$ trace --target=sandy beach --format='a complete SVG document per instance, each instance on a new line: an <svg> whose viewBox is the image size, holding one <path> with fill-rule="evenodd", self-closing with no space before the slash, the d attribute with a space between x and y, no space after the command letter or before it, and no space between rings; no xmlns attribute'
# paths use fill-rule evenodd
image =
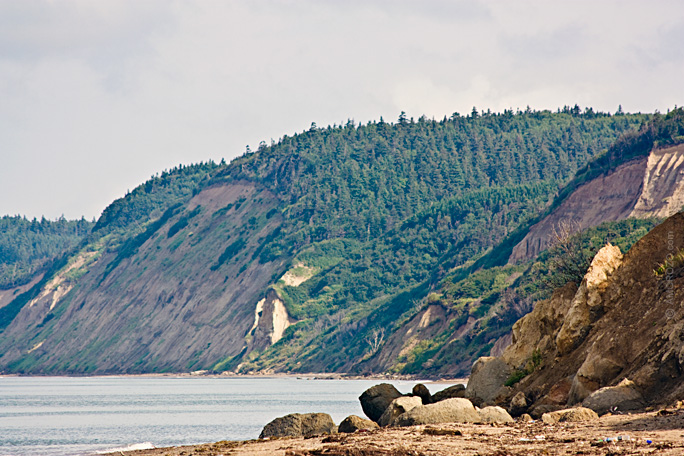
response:
<svg viewBox="0 0 684 456"><path fill-rule="evenodd" d="M659 411L635 414L605 415L597 421L577 423L544 424L540 421L524 422L520 421L507 425L447 424L382 429L376 431L305 438L285 438L236 442L225 441L201 445L122 452L112 454L130 456L189 456L193 455L212 456L224 455L255 456L297 456L318 455L347 456L378 455L414 456L431 455L485 455L489 456L570 455L640 455L644 454L675 455L684 455L684 409L664 409Z"/></svg>

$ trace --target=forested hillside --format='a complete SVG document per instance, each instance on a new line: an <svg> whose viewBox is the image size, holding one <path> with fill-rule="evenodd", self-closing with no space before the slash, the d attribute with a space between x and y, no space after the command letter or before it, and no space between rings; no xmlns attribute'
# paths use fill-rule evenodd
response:
<svg viewBox="0 0 684 456"><path fill-rule="evenodd" d="M39 220L35 219L29 220L20 216L2 216L0 220L0 289L8 289L27 283L38 273L42 272L50 261L55 257L63 254L71 249L84 239L94 225L84 219L76 221L68 221L63 218L54 221L43 219Z"/></svg>
<svg viewBox="0 0 684 456"><path fill-rule="evenodd" d="M0 335L0 367L13 372L139 372L214 369L316 371L456 372L472 355L470 348L429 366L414 355L425 348L421 343L401 353L391 351L392 341L414 319L457 292L447 291L445 284L468 280L468 266L517 230L529 226L576 171L607 148L622 134L636 129L650 118L646 115L612 115L567 108L560 111L455 114L440 121L400 117L396 123L374 122L312 129L249 152L229 164L208 163L179 168L153 178L107 208L86 240L75 248L72 256L38 287L23 293L9 306L8 326ZM482 296L456 319L445 315L447 327L469 322L471 311L479 318L498 298ZM488 340L476 340L467 346L486 351ZM489 291L499 290L505 274ZM32 298L44 303L25 307Z"/></svg>

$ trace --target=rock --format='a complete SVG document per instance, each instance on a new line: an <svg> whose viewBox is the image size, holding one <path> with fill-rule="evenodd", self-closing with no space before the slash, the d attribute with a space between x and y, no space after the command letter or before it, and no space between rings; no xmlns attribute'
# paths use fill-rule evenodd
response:
<svg viewBox="0 0 684 456"><path fill-rule="evenodd" d="M522 422L529 422L533 421L533 420L532 416L526 413L524 413L517 419Z"/></svg>
<svg viewBox="0 0 684 456"><path fill-rule="evenodd" d="M605 290L608 284L608 278L622 263L622 254L619 247L608 244L597 252L573 299L562 325L556 337L556 346L559 354L566 354L577 346L585 339L591 326L601 313L603 309L603 304L601 296L601 292Z"/></svg>
<svg viewBox="0 0 684 456"><path fill-rule="evenodd" d="M623 379L618 385L614 386L601 388L590 395L582 402L582 406L593 410L600 415L610 412L614 409L621 411L631 411L643 409L645 405L642 396L636 389L634 383L627 379Z"/></svg>
<svg viewBox="0 0 684 456"><path fill-rule="evenodd" d="M452 398L464 398L466 389L465 385L461 384L457 384L440 391L432 395L432 401L433 403Z"/></svg>
<svg viewBox="0 0 684 456"><path fill-rule="evenodd" d="M296 413L274 419L263 428L259 438L282 437L292 436L295 437L308 437L323 434L333 434L338 430L329 414L321 413L300 414Z"/></svg>
<svg viewBox="0 0 684 456"><path fill-rule="evenodd" d="M480 417L480 422L485 423L498 423L500 424L513 422L514 421L507 411L501 407L495 406L488 406L476 411Z"/></svg>
<svg viewBox="0 0 684 456"><path fill-rule="evenodd" d="M582 407L577 407L575 408L565 409L542 414L542 421L546 424L554 424L562 422L577 422L598 420L598 415L593 410Z"/></svg>
<svg viewBox="0 0 684 456"><path fill-rule="evenodd" d="M472 403L468 400L463 398L451 398L433 404L418 406L401 415L393 421L393 426L407 426L425 424L433 424L457 422L464 422L475 423L480 421L480 417Z"/></svg>
<svg viewBox="0 0 684 456"><path fill-rule="evenodd" d="M544 414L557 411L563 409L564 407L559 405L547 404L539 404L541 405L536 405L531 409L530 409L529 413L533 419L540 419Z"/></svg>
<svg viewBox="0 0 684 456"><path fill-rule="evenodd" d="M391 402L398 397L403 396L392 384L383 383L372 387L365 391L359 398L364 413L372 420L377 422Z"/></svg>
<svg viewBox="0 0 684 456"><path fill-rule="evenodd" d="M610 347L606 347L602 344L594 343L591 347L589 352L585 360L578 370L573 380L571 389L569 394L568 403L571 405L582 402L587 397L602 386L609 384L617 376L624 366L619 362L609 358Z"/></svg>
<svg viewBox="0 0 684 456"><path fill-rule="evenodd" d="M406 412L418 406L422 406L423 404L422 399L417 396L403 396L397 398L392 401L378 421L378 424L383 427L391 425L396 418Z"/></svg>
<svg viewBox="0 0 684 456"><path fill-rule="evenodd" d="M418 383L414 386L412 390L412 394L421 398L423 405L426 405L432 403L432 397L427 387L423 384Z"/></svg>
<svg viewBox="0 0 684 456"><path fill-rule="evenodd" d="M351 415L343 420L338 427L338 431L341 433L351 433L355 432L359 430L373 430L379 428L378 424L373 421L359 417L355 415Z"/></svg>
<svg viewBox="0 0 684 456"><path fill-rule="evenodd" d="M511 399L509 407L509 413L513 416L519 416L527 411L528 405L526 397L523 392L519 392Z"/></svg>
<svg viewBox="0 0 684 456"><path fill-rule="evenodd" d="M474 404L479 406L496 398L500 393L500 391L511 374L511 369L501 358L487 357L481 357L474 363L468 383L465 396Z"/></svg>

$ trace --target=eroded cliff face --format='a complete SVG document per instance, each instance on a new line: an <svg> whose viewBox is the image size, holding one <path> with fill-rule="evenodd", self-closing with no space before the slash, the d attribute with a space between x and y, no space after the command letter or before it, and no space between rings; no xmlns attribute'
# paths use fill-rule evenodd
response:
<svg viewBox="0 0 684 456"><path fill-rule="evenodd" d="M682 209L684 205L684 143L676 146L653 150L648 156L620 165L611 172L584 184L572 193L557 209L531 228L523 240L513 250L508 262L515 263L533 258L548 247L554 231L561 222L570 222L580 231L608 221L622 220L631 217L643 218L654 217L667 217Z"/></svg>
<svg viewBox="0 0 684 456"><path fill-rule="evenodd" d="M624 257L611 246L604 247L597 255L587 275L576 291L572 283L556 292L551 299L538 303L532 312L518 321L513 328L513 344L506 349L502 357L512 369L535 370L512 389L501 394L509 400L518 392L523 392L531 410L535 407L558 408L583 402L595 406L601 397L612 397L616 405L627 396L633 404L666 404L684 396L684 311L684 214L679 213L669 218L634 245ZM536 351L538 359L536 365L530 364Z"/></svg>
<svg viewBox="0 0 684 456"><path fill-rule="evenodd" d="M25 306L0 337L0 367L15 372L39 373L64 372L85 373L175 371L209 369L223 366L245 349L245 337L254 323L254 306L263 296L275 276L282 273L288 257L269 262L252 261L262 243L281 223L280 215L265 217L266 212L277 206L278 200L273 194L248 182L211 186L195 196L137 248L134 256L122 257L121 250L109 252L102 244L81 252L46 285L38 297ZM288 320L283 306L271 300L272 310L270 317L273 330L266 340L272 343L285 330ZM230 248L240 242L240 248Z"/></svg>

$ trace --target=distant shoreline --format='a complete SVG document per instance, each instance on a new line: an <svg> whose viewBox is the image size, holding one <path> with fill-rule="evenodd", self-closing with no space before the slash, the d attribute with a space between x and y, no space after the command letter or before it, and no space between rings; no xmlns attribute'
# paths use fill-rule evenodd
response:
<svg viewBox="0 0 684 456"><path fill-rule="evenodd" d="M307 380L357 380L380 381L403 381L421 383L467 383L468 378L448 378L444 377L434 378L414 376L390 375L382 375L364 376L335 373L262 373L239 374L234 372L212 373L197 371L185 373L153 373L131 374L67 374L63 375L55 374L0 374L0 378L22 377L27 378L48 378L52 377L59 378L213 378L236 379L242 378L263 379L291 378Z"/></svg>

